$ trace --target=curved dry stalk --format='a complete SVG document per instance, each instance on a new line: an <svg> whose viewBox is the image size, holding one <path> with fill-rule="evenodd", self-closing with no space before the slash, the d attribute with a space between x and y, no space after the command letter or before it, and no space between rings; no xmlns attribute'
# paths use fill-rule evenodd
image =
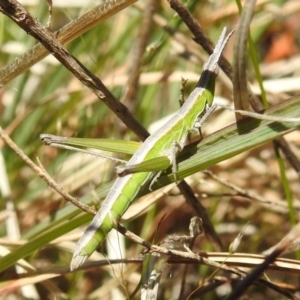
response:
<svg viewBox="0 0 300 300"><path fill-rule="evenodd" d="M63 190L49 175L41 165L39 167L14 143L1 127L0 128L0 136L7 145L26 163L30 168L52 188L61 195L64 199L73 204L82 210L90 214L95 214L96 212L94 209L89 207L89 206L82 203L77 199L73 197Z"/></svg>

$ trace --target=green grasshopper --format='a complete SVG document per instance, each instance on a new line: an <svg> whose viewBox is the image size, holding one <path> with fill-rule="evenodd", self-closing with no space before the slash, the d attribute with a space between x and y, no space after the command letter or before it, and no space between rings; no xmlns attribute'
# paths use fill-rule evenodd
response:
<svg viewBox="0 0 300 300"><path fill-rule="evenodd" d="M131 203L136 197L140 190L158 177L161 171L157 173L158 169L163 170L172 165L175 178L176 176L176 154L183 149L188 135L191 130L200 128L202 124L201 118L206 118L207 112L213 103L215 79L218 74L218 61L225 46L230 37L233 32L225 37L226 28L224 28L214 50L207 63L204 65L202 74L196 87L175 116L170 120L161 128L147 138L124 167L119 167L117 171L120 176L115 182L92 222L88 227L76 245L71 263L71 270L77 269L94 251L116 224ZM44 134L39 137L47 144L52 144L48 141L49 135ZM151 161L156 161L157 158L161 158L159 166L155 163L151 165ZM146 167L144 162L147 162Z"/></svg>
<svg viewBox="0 0 300 300"><path fill-rule="evenodd" d="M218 61L224 48L232 33L225 38L226 28L224 28L213 52L208 61L204 66L200 79L196 87L176 115L161 128L151 135L145 141L123 168L117 170L118 174L124 176L118 178L115 182L103 203L101 207L77 244L74 251L71 266L71 270L75 270L94 252L97 247L104 239L125 212L130 204L136 197L139 191L160 174L156 174L157 165L154 170L148 169L145 173L145 170L143 162L148 162L147 166L151 165L149 160L154 160L159 157L165 157L165 163L160 166L160 170L167 169L171 164L173 167L173 173L176 174L176 154L183 149L189 132L195 128L201 128L200 120L206 113L208 109L213 103L215 79L218 74ZM144 172L138 172L139 168L133 167L139 165ZM127 174L134 171L135 173Z"/></svg>
<svg viewBox="0 0 300 300"><path fill-rule="evenodd" d="M224 28L220 36L212 54L204 65L202 73L196 87L177 113L163 126L145 140L124 167L117 167L117 172L119 177L115 182L92 222L88 227L76 245L71 263L71 270L77 269L94 252L98 245L104 240L106 236L116 225L131 203L138 195L141 190L148 187L150 182L150 187L160 174L171 165L175 181L177 181L176 171L177 173L176 155L182 150L185 145L188 134L193 130L199 130L206 119L216 107L221 105L213 103L214 95L215 80L218 74L218 64L221 54L233 31L226 36L226 28ZM54 136L47 134L41 134L40 138L48 145L65 148L73 150L77 148L60 145L67 143L68 138ZM255 113L233 110L236 112L246 115L261 119L280 121L276 117L261 115ZM281 121L287 121L292 122L299 121L299 118L285 118ZM132 148L136 149L136 144L132 144ZM72 139L75 145L77 139Z"/></svg>

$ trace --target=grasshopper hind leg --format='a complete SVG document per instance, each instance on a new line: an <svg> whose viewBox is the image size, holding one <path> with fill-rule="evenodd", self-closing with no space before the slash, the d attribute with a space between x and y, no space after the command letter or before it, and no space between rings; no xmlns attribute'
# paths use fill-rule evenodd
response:
<svg viewBox="0 0 300 300"><path fill-rule="evenodd" d="M175 181L176 184L180 183L179 182L177 178L177 172L178 170L176 157L177 157L178 152L180 152L183 148L180 143L179 143L175 141L173 143L172 141L172 146L167 156L169 158L170 164L171 166L172 164L172 173L174 177ZM151 191L152 191L152 187L153 185L165 170L161 170L155 175L150 184L149 189Z"/></svg>
<svg viewBox="0 0 300 300"><path fill-rule="evenodd" d="M151 181L150 185L149 186L149 190L152 191L153 191L152 186L153 188L153 185L157 180L160 176L164 170L163 170L161 171L160 171L157 173L156 174L152 180Z"/></svg>

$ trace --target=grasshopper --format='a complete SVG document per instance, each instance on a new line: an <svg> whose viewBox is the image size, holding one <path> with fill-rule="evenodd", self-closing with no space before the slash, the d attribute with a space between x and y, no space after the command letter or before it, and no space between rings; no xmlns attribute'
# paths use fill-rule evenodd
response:
<svg viewBox="0 0 300 300"><path fill-rule="evenodd" d="M145 141L138 149L124 167L118 167L117 172L120 177L116 180L98 212L76 245L70 267L72 271L76 269L94 252L97 247L105 238L108 233L114 228L118 221L141 190L147 186L149 182L153 183L163 170L167 169L171 164L175 179L177 182L176 173L177 169L176 158L178 152L182 150L185 145L188 134L193 130L200 129L204 121L211 112L213 103L215 80L218 74L218 64L221 54L233 31L226 36L226 28L224 28L220 36L212 54L204 65L202 73L196 87L177 113L162 127L148 137ZM40 138L45 143L51 145L56 144L53 136L46 134L41 134Z"/></svg>
<svg viewBox="0 0 300 300"><path fill-rule="evenodd" d="M226 36L226 28L224 28L212 54L204 65L202 74L196 87L175 116L153 134L149 136L124 167L118 168L117 172L121 177L116 180L101 207L77 244L73 253L73 257L71 263L71 270L77 269L94 252L98 245L115 226L118 221L138 194L149 182L158 177L161 171L157 173L157 164L154 164L153 170L151 167L151 160L155 161L158 158L164 157L163 163L160 166L160 170L166 169L171 165L176 180L176 154L183 149L188 135L191 130L198 129L202 126L204 120L208 115L209 109L213 104L215 80L218 74L218 62L222 52L233 31ZM145 166L144 162L147 162L146 169L142 168L143 172L139 171L141 167Z"/></svg>

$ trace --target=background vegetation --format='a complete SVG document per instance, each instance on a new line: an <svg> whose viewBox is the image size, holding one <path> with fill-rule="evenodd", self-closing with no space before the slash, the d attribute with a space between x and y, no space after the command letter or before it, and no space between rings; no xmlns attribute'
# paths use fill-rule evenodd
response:
<svg viewBox="0 0 300 300"><path fill-rule="evenodd" d="M142 247L120 235L116 241L108 237L108 245L98 246L104 255L97 253L90 258L99 264L89 264L81 270L71 273L68 268L74 246L92 217L67 202L54 191L0 139L1 155L1 227L1 278L0 295L5 299L123 299L130 296L138 285L142 271L141 262L101 266L108 261L108 257L129 259L141 256ZM91 138L139 140L110 109L51 55L35 63L29 70L21 71L18 76L5 82L7 66L16 58L21 57L35 45L36 41L9 18L0 14L0 85L0 125L17 145L36 163L37 156L47 171L60 186L82 202L97 208L107 193L115 177L114 164L94 157L44 146L38 137L42 133ZM138 121L146 128L178 110L181 91L181 77L188 80L184 90L185 99L193 89L208 55L193 39L193 34L166 1L147 0L129 3L127 8L110 16L66 44L66 49L94 74L99 77L114 96L125 104ZM195 241L194 251L228 251L229 246L247 223L238 251L245 254L240 260L235 259L235 266L242 268L252 254L257 254L277 244L296 223L300 200L298 164L300 140L298 130L285 135L285 139L295 158L293 165L271 141L256 148L254 133L251 149L215 165L209 170L219 178L194 170L187 181L204 207L223 244L223 250L205 235ZM257 1L250 29L266 92L266 98L271 106L290 99L299 92L299 3L295 1L266 1ZM168 234L188 234L189 221L195 212L175 186L168 185L162 192L148 195L134 203L124 217L126 227L147 241L158 243ZM159 287L158 299L186 299L194 290L196 299L220 299L230 292L237 280L228 273L206 265L189 264L187 273L183 275L186 264L163 264L164 270ZM210 39L215 42L225 25L230 30L238 28L240 16L237 4L232 1L189 1L183 2ZM96 3L88 1L54 1L51 29L56 31L94 8ZM285 292L291 292L295 298L300 287L296 261L291 270L267 271L268 278ZM202 131L206 137L234 122L236 118L232 112L220 110L209 117ZM232 82L220 71L215 94L228 106L233 100ZM247 293L251 299L282 299L284 294L262 284L253 286ZM23 2L27 10L43 24L47 25L49 15L47 1ZM247 68L247 78L254 92L260 94L253 63L249 58ZM235 35L225 48L224 55L231 62ZM24 269L31 272L30 276L19 276L15 267L19 258ZM240 146L237 138L228 142L235 147ZM116 257L106 251L112 244ZM299 116L297 97L293 111ZM180 286L184 286L184 291L180 294ZM140 298L139 291L133 298ZM201 154L201 142L197 147ZM294 253L288 257L295 259Z"/></svg>

